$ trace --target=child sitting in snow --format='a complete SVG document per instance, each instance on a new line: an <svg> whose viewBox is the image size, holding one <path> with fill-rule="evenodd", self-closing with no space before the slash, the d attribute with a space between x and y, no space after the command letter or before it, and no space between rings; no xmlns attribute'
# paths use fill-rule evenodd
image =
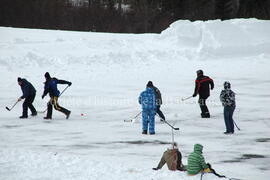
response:
<svg viewBox="0 0 270 180"><path fill-rule="evenodd" d="M166 162L167 165L169 170L177 170L184 171L186 170L184 165L182 163L182 157L181 153L177 147L177 144L173 142L172 147L169 148L164 152L162 157L157 167L158 168L153 168L153 170L157 170L162 168Z"/></svg>

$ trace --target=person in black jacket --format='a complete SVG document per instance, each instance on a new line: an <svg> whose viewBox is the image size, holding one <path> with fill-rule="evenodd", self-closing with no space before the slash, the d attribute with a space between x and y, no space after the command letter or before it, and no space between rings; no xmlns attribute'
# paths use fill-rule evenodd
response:
<svg viewBox="0 0 270 180"><path fill-rule="evenodd" d="M194 92L193 97L196 97L198 93L199 95L199 102L198 100L201 110L201 117L204 118L210 118L210 114L206 104L206 100L210 95L210 86L212 91L214 87L214 83L213 80L209 77L204 75L202 70L198 70L197 73L197 78L195 82L195 88Z"/></svg>
<svg viewBox="0 0 270 180"><path fill-rule="evenodd" d="M147 87L149 87L153 88L154 91L156 96L156 112L159 116L161 119L161 121L164 121L165 119L165 117L161 110L160 111L160 107L162 104L162 100L161 93L158 88L153 85L152 81L149 81L147 85Z"/></svg>
<svg viewBox="0 0 270 180"><path fill-rule="evenodd" d="M23 99L25 99L23 105L23 111L22 116L19 117L21 118L28 118L28 107L31 110L32 116L36 116L37 114L37 112L34 106L33 105L34 100L36 95L36 91L32 84L25 79L18 77L17 82L18 80L18 84L22 87L21 88L23 95L17 100L20 101Z"/></svg>
<svg viewBox="0 0 270 180"><path fill-rule="evenodd" d="M45 74L45 79L46 79L45 83L44 90L42 97L42 99L49 93L50 98L51 98L47 105L47 116L43 118L46 119L52 119L52 107L53 105L55 109L65 114L67 119L69 118L71 111L68 110L62 107L58 104L58 99L60 95L60 93L57 87L57 84L68 84L70 87L72 83L64 80L59 80L55 78L51 78L50 74L47 71Z"/></svg>

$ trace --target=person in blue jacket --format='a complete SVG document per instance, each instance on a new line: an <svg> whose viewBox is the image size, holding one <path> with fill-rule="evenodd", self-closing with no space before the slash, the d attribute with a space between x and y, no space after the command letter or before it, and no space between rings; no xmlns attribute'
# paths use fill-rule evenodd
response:
<svg viewBox="0 0 270 180"><path fill-rule="evenodd" d="M72 83L64 80L59 80L55 78L51 78L50 74L47 71L44 76L45 76L46 81L45 82L44 91L42 96L42 100L49 92L50 99L51 98L47 105L47 116L43 118L46 119L52 119L52 113L53 107L52 107L53 105L55 109L65 114L66 115L66 119L68 119L71 113L72 112L68 110L58 104L58 99L60 95L60 93L57 87L57 84L68 84L70 87Z"/></svg>
<svg viewBox="0 0 270 180"><path fill-rule="evenodd" d="M156 105L156 96L154 91L152 87L149 87L149 85L147 85L146 90L141 93L139 97L139 104L143 105L142 106L142 134L147 134L148 128L148 124L149 126L149 134L151 135L155 134L155 123Z"/></svg>
<svg viewBox="0 0 270 180"><path fill-rule="evenodd" d="M23 103L23 111L22 116L18 117L21 118L28 118L28 107L31 110L32 116L36 116L37 114L37 112L34 106L33 105L34 100L36 95L36 91L33 85L25 79L18 77L17 81L19 86L20 84L23 95L17 100L20 101L23 99L25 99Z"/></svg>

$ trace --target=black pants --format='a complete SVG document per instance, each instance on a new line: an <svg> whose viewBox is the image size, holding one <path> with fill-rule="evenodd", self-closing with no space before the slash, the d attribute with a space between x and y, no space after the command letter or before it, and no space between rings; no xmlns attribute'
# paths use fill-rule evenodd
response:
<svg viewBox="0 0 270 180"><path fill-rule="evenodd" d="M53 105L55 109L65 114L66 116L70 111L62 107L58 104L58 97L54 96L52 96L50 101L47 105L47 116L48 118L52 118L52 115Z"/></svg>
<svg viewBox="0 0 270 180"><path fill-rule="evenodd" d="M206 99L208 98L199 97L199 101L198 102L200 106L201 112L201 117L204 118L209 118L210 116L210 114L208 108L206 104Z"/></svg>
<svg viewBox="0 0 270 180"><path fill-rule="evenodd" d="M165 116L164 115L160 109L160 105L157 105L156 113L160 116L159 117L163 119L164 120L165 120Z"/></svg>
<svg viewBox="0 0 270 180"><path fill-rule="evenodd" d="M32 103L33 103L35 98L36 94L29 96L25 98L23 105L23 115L21 116L26 117L28 117L28 108L30 109L32 114L36 114L37 112L35 108Z"/></svg>

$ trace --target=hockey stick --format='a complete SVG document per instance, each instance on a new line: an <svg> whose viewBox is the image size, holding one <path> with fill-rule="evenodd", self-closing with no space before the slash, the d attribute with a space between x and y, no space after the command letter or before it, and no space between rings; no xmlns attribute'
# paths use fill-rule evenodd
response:
<svg viewBox="0 0 270 180"><path fill-rule="evenodd" d="M204 179L203 178L204 172L201 172L200 180Z"/></svg>
<svg viewBox="0 0 270 180"><path fill-rule="evenodd" d="M6 106L6 109L9 111L11 111L16 105L19 101L17 100L14 105L10 108Z"/></svg>
<svg viewBox="0 0 270 180"><path fill-rule="evenodd" d="M233 121L238 130L240 131L240 129L235 122L236 121Z"/></svg>
<svg viewBox="0 0 270 180"><path fill-rule="evenodd" d="M66 88L60 93L59 97L62 95L69 86L70 85L66 86ZM42 114L46 112L47 111L47 107L44 111L37 111L37 113L42 113Z"/></svg>
<svg viewBox="0 0 270 180"><path fill-rule="evenodd" d="M174 130L179 130L179 128L177 128L168 123L167 121L163 119L163 123L164 122Z"/></svg>
<svg viewBox="0 0 270 180"><path fill-rule="evenodd" d="M182 98L180 99L183 101L188 100L189 99L193 97L194 96L188 96L190 97Z"/></svg>
<svg viewBox="0 0 270 180"><path fill-rule="evenodd" d="M124 122L134 122L136 120L134 119L138 119L137 118L142 112L141 110L136 116L131 119L128 120L124 120Z"/></svg>

